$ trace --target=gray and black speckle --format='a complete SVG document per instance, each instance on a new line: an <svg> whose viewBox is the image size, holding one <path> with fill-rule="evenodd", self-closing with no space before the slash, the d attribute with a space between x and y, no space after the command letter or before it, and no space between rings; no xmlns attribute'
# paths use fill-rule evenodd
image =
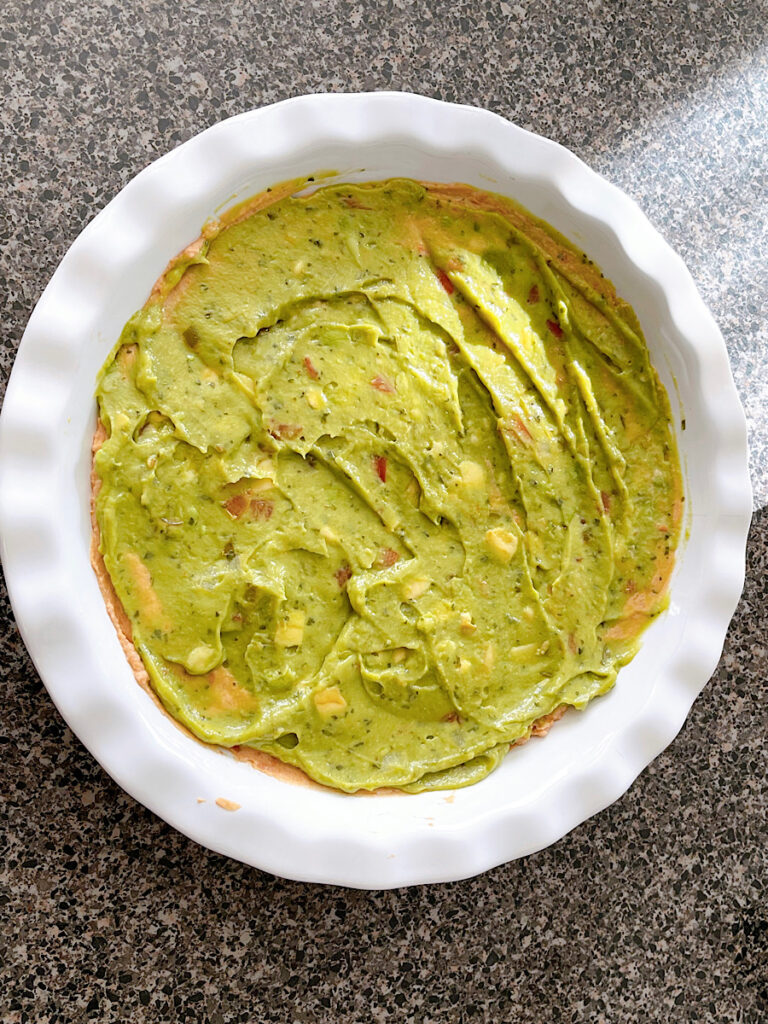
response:
<svg viewBox="0 0 768 1024"><path fill-rule="evenodd" d="M207 852L173 831L120 791L65 728L24 650L4 592L0 593L1 905L0 1018L9 1024L87 1021L302 1022L593 1022L756 1022L768 1016L768 805L765 710L768 696L768 264L768 12L764 0L610 3L456 2L438 5L417 0L199 3L5 0L0 27L0 249L2 256L0 395L27 317L63 253L87 221L146 163L224 116L305 91L399 88L487 107L567 145L632 196L685 259L722 329L750 424L755 513L750 539L747 584L717 671L676 740L619 802L546 851L463 883L372 894L283 882Z"/></svg>

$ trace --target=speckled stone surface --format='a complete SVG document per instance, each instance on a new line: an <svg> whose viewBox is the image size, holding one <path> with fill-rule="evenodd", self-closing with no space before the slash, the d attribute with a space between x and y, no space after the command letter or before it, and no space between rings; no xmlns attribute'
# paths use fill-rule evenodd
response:
<svg viewBox="0 0 768 1024"><path fill-rule="evenodd" d="M0 266L0 386L3 390L26 319L60 258L87 221L147 162L224 116L305 91L398 88L488 107L567 146L634 197L684 258L723 330L750 425L755 515L749 543L747 584L718 669L677 739L619 802L541 854L457 884L370 894L284 882L207 852L172 830L118 789L64 726L24 650L3 590L0 596L0 779L0 1019L4 1022L117 1021L302 1022L653 1022L757 1022L768 1015L768 852L765 709L768 692L768 231L768 11L763 0L574 3L424 2L200 3L4 1L0 21Z"/></svg>

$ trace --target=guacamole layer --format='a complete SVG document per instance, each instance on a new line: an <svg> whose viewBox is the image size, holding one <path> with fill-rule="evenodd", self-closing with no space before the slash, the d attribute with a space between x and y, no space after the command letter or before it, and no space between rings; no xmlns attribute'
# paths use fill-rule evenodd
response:
<svg viewBox="0 0 768 1024"><path fill-rule="evenodd" d="M132 316L99 376L97 398L105 438L95 455L94 508L101 554L153 689L169 713L205 742L262 751L339 790L454 788L482 779L542 719L565 705L580 708L613 685L618 671L636 652L639 634L662 609L680 527L681 477L666 395L653 370L637 319L590 260L552 229L507 199L471 188L392 180L358 185L334 185L296 196L306 182L288 183L235 208L171 264L142 310Z"/></svg>

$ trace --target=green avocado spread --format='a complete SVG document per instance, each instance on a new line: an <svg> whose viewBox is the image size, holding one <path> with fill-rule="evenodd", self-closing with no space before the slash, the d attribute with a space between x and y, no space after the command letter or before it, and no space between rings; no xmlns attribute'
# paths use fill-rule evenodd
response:
<svg viewBox="0 0 768 1024"><path fill-rule="evenodd" d="M619 668L635 654L640 632L662 609L680 527L681 477L667 397L651 365L637 319L590 260L547 225L507 199L462 185L425 185L409 180L326 186L306 195L307 180L269 190L217 221L165 271L144 308L130 319L99 377L97 396L105 438L95 455L94 505L101 555L151 683L167 711L203 741L265 752L344 792L396 786L409 792L466 785L483 777L544 718L566 705L580 708L613 685Z"/></svg>

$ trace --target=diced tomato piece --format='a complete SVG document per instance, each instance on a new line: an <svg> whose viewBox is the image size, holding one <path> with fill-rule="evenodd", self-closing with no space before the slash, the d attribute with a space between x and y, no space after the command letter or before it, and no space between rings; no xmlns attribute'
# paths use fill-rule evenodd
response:
<svg viewBox="0 0 768 1024"><path fill-rule="evenodd" d="M546 324L551 333L558 339L562 338L564 333L559 323L551 320L547 320Z"/></svg>
<svg viewBox="0 0 768 1024"><path fill-rule="evenodd" d="M319 378L319 373L313 364L309 356L305 356L303 362L307 372L311 379L316 380Z"/></svg>
<svg viewBox="0 0 768 1024"><path fill-rule="evenodd" d="M385 483L387 478L387 458L384 456L374 456L372 462L373 460L374 469L381 481Z"/></svg>
<svg viewBox="0 0 768 1024"><path fill-rule="evenodd" d="M513 435L519 440L526 444L532 440L532 436L526 424L519 415L515 415L503 424L502 429L505 432Z"/></svg>
<svg viewBox="0 0 768 1024"><path fill-rule="evenodd" d="M336 570L335 577L340 588L344 588L352 575L352 570L349 565L345 565Z"/></svg>
<svg viewBox="0 0 768 1024"><path fill-rule="evenodd" d="M249 503L249 498L247 494L240 493L233 496L224 503L224 507L228 514L233 518L239 518L247 508Z"/></svg>
<svg viewBox="0 0 768 1024"><path fill-rule="evenodd" d="M270 434L277 439L294 439L300 436L303 432L302 425L278 423L273 425L270 430Z"/></svg>
<svg viewBox="0 0 768 1024"><path fill-rule="evenodd" d="M370 381L371 386L377 390L384 393L393 393L395 390L395 386L388 380L380 375L378 375Z"/></svg>
<svg viewBox="0 0 768 1024"><path fill-rule="evenodd" d="M449 296L453 293L455 289L453 284L449 277L442 269L438 268L436 271L436 275L442 286Z"/></svg>
<svg viewBox="0 0 768 1024"><path fill-rule="evenodd" d="M359 199L351 195L343 197L343 201L347 207L354 209L365 210L370 210L372 208L363 204Z"/></svg>
<svg viewBox="0 0 768 1024"><path fill-rule="evenodd" d="M515 424L520 434L532 441L532 435L526 424L521 417L517 416L514 419Z"/></svg>
<svg viewBox="0 0 768 1024"><path fill-rule="evenodd" d="M274 509L274 504L271 500L259 499L252 499L250 504L251 512L254 518L261 520L268 520L272 516Z"/></svg>
<svg viewBox="0 0 768 1024"><path fill-rule="evenodd" d="M385 548L380 551L377 560L378 565L382 567L389 567L395 564L399 559L399 554L396 550L389 548Z"/></svg>
<svg viewBox="0 0 768 1024"><path fill-rule="evenodd" d="M606 512L610 511L611 505L611 495L607 492L601 490L601 499L604 511Z"/></svg>
<svg viewBox="0 0 768 1024"><path fill-rule="evenodd" d="M538 287L535 283L530 289L527 300L528 304L534 304L538 303L539 299L539 292Z"/></svg>
<svg viewBox="0 0 768 1024"><path fill-rule="evenodd" d="M224 508L232 518L240 518L248 509L254 518L262 520L270 519L274 510L274 501L260 498L254 498L250 492L246 491L230 497L224 504Z"/></svg>

